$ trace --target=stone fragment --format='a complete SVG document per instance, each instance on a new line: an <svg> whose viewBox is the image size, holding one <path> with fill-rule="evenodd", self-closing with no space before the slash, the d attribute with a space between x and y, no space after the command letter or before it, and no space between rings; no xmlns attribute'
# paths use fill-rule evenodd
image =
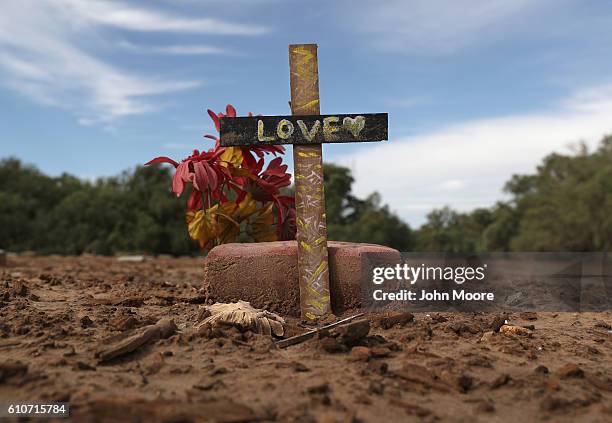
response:
<svg viewBox="0 0 612 423"><path fill-rule="evenodd" d="M319 342L320 347L325 351L329 353L338 353L347 351L347 347L339 342L337 338L329 337L323 337Z"/></svg>
<svg viewBox="0 0 612 423"><path fill-rule="evenodd" d="M571 378L584 378L584 371L577 365L573 363L568 363L560 368L556 371L557 376L562 379Z"/></svg>
<svg viewBox="0 0 612 423"><path fill-rule="evenodd" d="M386 315L380 320L380 327L384 329L388 329L397 325L402 326L402 327L408 323L414 321L414 315L409 312L391 312Z"/></svg>
<svg viewBox="0 0 612 423"><path fill-rule="evenodd" d="M371 351L368 347L360 346L356 346L351 349L350 355L349 359L352 361L361 361L363 362L368 361L371 355Z"/></svg>
<svg viewBox="0 0 612 423"><path fill-rule="evenodd" d="M335 327L329 331L329 336L337 338L340 343L349 347L356 345L359 341L367 336L370 329L370 322L364 319L355 321Z"/></svg>

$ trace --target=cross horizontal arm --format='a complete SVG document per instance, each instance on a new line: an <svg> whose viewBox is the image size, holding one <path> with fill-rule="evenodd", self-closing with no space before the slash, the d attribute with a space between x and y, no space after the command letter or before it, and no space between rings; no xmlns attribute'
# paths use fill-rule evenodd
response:
<svg viewBox="0 0 612 423"><path fill-rule="evenodd" d="M369 114L306 115L266 116L226 118L220 118L220 138L221 146L244 146L286 144L312 144L331 143L364 142L388 140L388 117L387 113Z"/></svg>

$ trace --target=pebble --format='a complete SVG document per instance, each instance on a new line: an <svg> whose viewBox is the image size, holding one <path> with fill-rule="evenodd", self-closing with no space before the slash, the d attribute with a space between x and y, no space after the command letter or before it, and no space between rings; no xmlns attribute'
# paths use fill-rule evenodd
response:
<svg viewBox="0 0 612 423"><path fill-rule="evenodd" d="M503 315L501 316L496 316L491 323L490 327L493 332L499 332L500 328L506 323L506 319Z"/></svg>
<svg viewBox="0 0 612 423"><path fill-rule="evenodd" d="M379 347L372 347L370 351L373 358L383 358L387 357L391 354L391 350L387 347L377 346Z"/></svg>
<svg viewBox="0 0 612 423"><path fill-rule="evenodd" d="M502 374L495 379L491 382L490 387L492 389L496 389L501 387L507 384L512 380L510 376L507 374Z"/></svg>
<svg viewBox="0 0 612 423"><path fill-rule="evenodd" d="M340 343L350 347L354 345L363 338L367 336L370 330L370 322L364 319L356 321L343 325L338 326L330 330L330 335L338 338Z"/></svg>
<svg viewBox="0 0 612 423"><path fill-rule="evenodd" d="M384 329L388 329L397 325L401 327L414 320L414 315L409 312L393 312L388 314L380 320L380 327Z"/></svg>
<svg viewBox="0 0 612 423"><path fill-rule="evenodd" d="M474 379L470 376L466 375L462 375L457 378L457 385L461 393L467 393L472 387L474 383Z"/></svg>
<svg viewBox="0 0 612 423"><path fill-rule="evenodd" d="M334 353L345 352L348 348L339 342L338 339L330 337L325 337L319 341L320 347L325 351L329 353Z"/></svg>
<svg viewBox="0 0 612 423"><path fill-rule="evenodd" d="M324 383L313 385L307 388L307 392L310 394L325 394L329 393L330 389L329 385L326 381Z"/></svg>
<svg viewBox="0 0 612 423"><path fill-rule="evenodd" d="M584 371L577 365L573 363L568 363L557 370L556 375L562 379L571 378L584 378Z"/></svg>
<svg viewBox="0 0 612 423"><path fill-rule="evenodd" d="M520 318L526 320L537 320L538 318L536 313L534 312L523 312L519 314L519 316Z"/></svg>
<svg viewBox="0 0 612 423"><path fill-rule="evenodd" d="M90 327L94 325L94 322L88 317L90 316L84 315L80 320L80 324L82 328L86 328Z"/></svg>
<svg viewBox="0 0 612 423"><path fill-rule="evenodd" d="M362 361L364 362L369 360L369 359L372 355L370 348L362 346L356 346L351 349L349 359L352 361Z"/></svg>

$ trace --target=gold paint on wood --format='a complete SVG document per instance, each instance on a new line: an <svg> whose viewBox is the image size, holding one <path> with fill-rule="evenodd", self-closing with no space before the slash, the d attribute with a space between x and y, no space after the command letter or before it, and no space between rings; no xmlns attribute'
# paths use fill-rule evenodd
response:
<svg viewBox="0 0 612 423"><path fill-rule="evenodd" d="M314 320L331 313L329 289L329 273L322 163L322 146L318 145L294 145L294 164L296 195L296 207L298 227L297 233L298 249L298 265L301 312L302 316L310 320ZM317 52L316 44L306 44L304 45L289 45L289 52L292 114L297 115L320 115ZM307 132L311 139L319 128L320 122L308 131L304 124L298 121L298 125L306 138Z"/></svg>

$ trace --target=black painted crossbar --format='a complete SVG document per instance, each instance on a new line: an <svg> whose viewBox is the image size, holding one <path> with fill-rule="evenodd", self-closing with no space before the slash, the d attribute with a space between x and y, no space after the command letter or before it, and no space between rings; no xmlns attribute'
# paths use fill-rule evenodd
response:
<svg viewBox="0 0 612 423"><path fill-rule="evenodd" d="M382 141L388 139L388 113L371 114L308 115L304 116L291 115L285 116L263 116L224 118L220 118L220 138L221 146L242 146L286 144L311 144Z"/></svg>

